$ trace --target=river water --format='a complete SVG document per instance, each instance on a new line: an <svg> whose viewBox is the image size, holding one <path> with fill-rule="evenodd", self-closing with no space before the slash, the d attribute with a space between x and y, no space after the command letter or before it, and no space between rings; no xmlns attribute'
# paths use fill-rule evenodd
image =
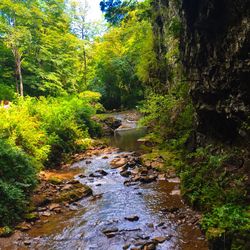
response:
<svg viewBox="0 0 250 250"><path fill-rule="evenodd" d="M67 249L72 250L122 250L125 245L131 246L127 249L144 249L139 247L156 237L165 237L166 239L163 243L156 245L158 250L182 249L191 250L196 249L203 250L207 250L207 244L197 225L190 223L181 223L174 217L163 211L168 207L178 207L178 209L189 212L190 210L183 202L179 195L173 195L172 191L179 188L177 182L159 181L148 184L139 184L132 186L125 186L123 182L127 179L122 177L117 169L111 169L109 162L116 157L118 157L126 151L126 154L139 148L137 141L145 132L145 130L133 128L120 133L110 139L110 144L120 148L119 151L91 157L88 161L84 160L73 164L71 168L77 168L86 176L100 169L105 170L108 174L100 178L90 177L85 178L75 177L81 182L90 186L93 190L94 196L82 199L72 211L49 218L45 223L38 223L28 232L27 236L33 240L30 246L16 247L13 245L11 249L44 249L63 250ZM108 229L116 231L112 237L108 237L102 232ZM135 215L139 217L138 221L129 221L124 218L131 215Z"/></svg>

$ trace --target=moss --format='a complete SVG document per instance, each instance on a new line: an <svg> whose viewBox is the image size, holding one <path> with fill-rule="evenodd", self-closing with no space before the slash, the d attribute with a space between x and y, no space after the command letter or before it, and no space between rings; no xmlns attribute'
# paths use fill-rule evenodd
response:
<svg viewBox="0 0 250 250"><path fill-rule="evenodd" d="M85 185L80 184L74 185L74 187L72 189L63 191L62 194L61 192L57 198L55 198L55 202L69 202L71 203L79 200L90 195L92 195L92 191L91 188Z"/></svg>
<svg viewBox="0 0 250 250"><path fill-rule="evenodd" d="M13 232L13 231L10 227L6 226L4 227L0 227L0 237L6 237L10 236Z"/></svg>
<svg viewBox="0 0 250 250"><path fill-rule="evenodd" d="M49 182L55 185L59 185L63 183L63 180L57 177L53 176L52 176L48 179L48 183Z"/></svg>
<svg viewBox="0 0 250 250"><path fill-rule="evenodd" d="M33 221L37 221L35 220L39 219L39 215L36 213L28 213L24 215L24 219L29 222Z"/></svg>

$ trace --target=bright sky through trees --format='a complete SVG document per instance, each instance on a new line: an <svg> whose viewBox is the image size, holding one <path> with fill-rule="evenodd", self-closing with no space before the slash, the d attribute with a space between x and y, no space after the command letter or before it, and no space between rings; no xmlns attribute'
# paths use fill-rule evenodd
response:
<svg viewBox="0 0 250 250"><path fill-rule="evenodd" d="M100 0L76 0L81 3L87 2L87 3L89 6L89 11L88 16L87 18L91 21L100 21L102 18L102 13L100 9L99 2L100 4Z"/></svg>

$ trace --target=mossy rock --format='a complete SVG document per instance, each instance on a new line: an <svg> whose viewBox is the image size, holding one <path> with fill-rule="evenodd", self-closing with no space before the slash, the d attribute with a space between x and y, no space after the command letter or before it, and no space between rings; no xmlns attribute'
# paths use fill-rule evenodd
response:
<svg viewBox="0 0 250 250"><path fill-rule="evenodd" d="M10 227L6 226L4 227L0 227L0 237L6 237L10 236L13 232L13 231Z"/></svg>
<svg viewBox="0 0 250 250"><path fill-rule="evenodd" d="M39 219L39 215L36 213L28 213L24 215L24 219L29 222L35 221Z"/></svg>
<svg viewBox="0 0 250 250"><path fill-rule="evenodd" d="M50 197L46 197L48 196L45 194L35 194L37 195L33 195L32 200L32 204L33 204L32 206L38 207L42 207L47 205L51 203L51 201L52 201Z"/></svg>
<svg viewBox="0 0 250 250"><path fill-rule="evenodd" d="M35 211L36 211L36 207L32 201L28 206L26 211L29 213L31 213Z"/></svg>
<svg viewBox="0 0 250 250"><path fill-rule="evenodd" d="M62 181L60 178L53 176L49 178L48 181L50 183L55 185L59 185L63 183L63 179Z"/></svg>
<svg viewBox="0 0 250 250"><path fill-rule="evenodd" d="M74 188L70 190L66 190L60 193L58 197L53 201L56 202L67 202L71 203L79 200L85 197L92 195L92 193L93 193L91 188L87 186L81 184L77 184Z"/></svg>
<svg viewBox="0 0 250 250"><path fill-rule="evenodd" d="M206 233L207 238L211 240L212 239L220 238L225 232L225 229L219 228L210 227L210 229L209 227Z"/></svg>

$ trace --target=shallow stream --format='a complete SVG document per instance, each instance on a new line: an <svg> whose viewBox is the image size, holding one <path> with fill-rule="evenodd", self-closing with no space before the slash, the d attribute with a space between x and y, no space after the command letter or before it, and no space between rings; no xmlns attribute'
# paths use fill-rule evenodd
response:
<svg viewBox="0 0 250 250"><path fill-rule="evenodd" d="M73 206L70 212L53 216L46 221L36 224L27 234L32 240L31 246L15 247L13 246L9 249L28 249L79 250L121 250L127 245L131 249L139 249L143 242L149 241L156 237L165 237L165 241L157 245L156 249L160 250L181 249L191 250L196 249L203 250L207 250L207 244L196 223L182 223L170 213L166 213L165 208L174 207L188 212L190 210L183 202L178 192L174 193L173 190L179 190L179 183L173 179L172 181L160 180L147 184L139 184L131 186L125 186L123 182L127 179L122 177L117 169L111 169L109 162L122 154L127 154L140 148L136 140L146 132L142 129L132 128L120 133L110 140L110 145L118 147L123 151L114 152L92 157L76 163L72 165L72 168L78 168L87 178L75 177L81 182L90 186L93 190L94 196L83 199ZM87 177L92 173L99 169L104 170L109 174L102 177ZM138 216L138 221L129 221L124 218L131 216ZM108 237L102 232L106 230L113 230L114 234Z"/></svg>

